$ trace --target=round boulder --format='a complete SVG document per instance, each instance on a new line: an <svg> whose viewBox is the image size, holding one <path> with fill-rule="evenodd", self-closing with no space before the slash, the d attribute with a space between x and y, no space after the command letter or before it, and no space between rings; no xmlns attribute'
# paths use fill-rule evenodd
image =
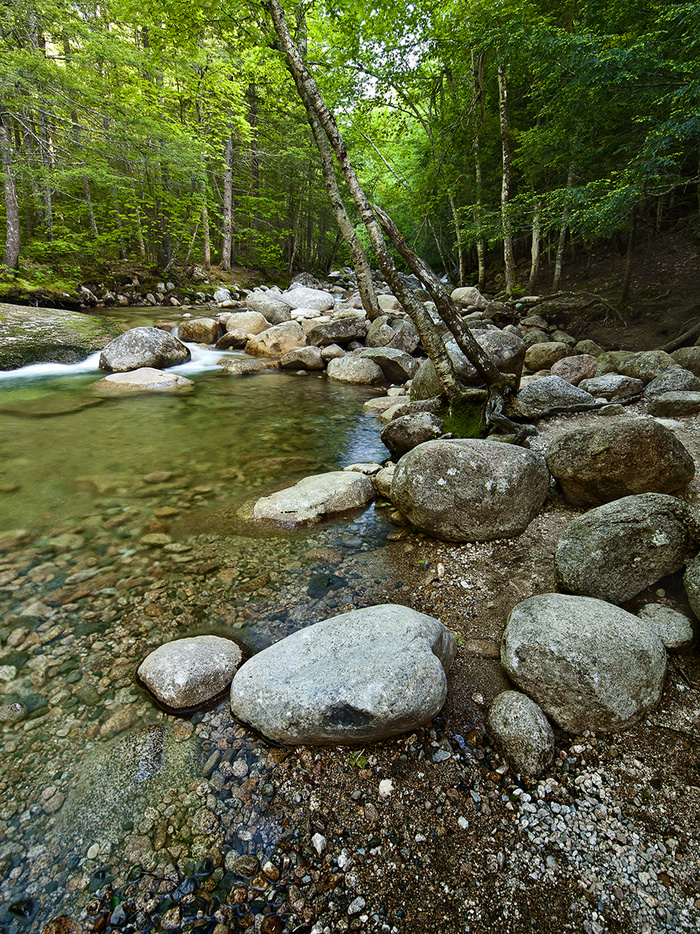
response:
<svg viewBox="0 0 700 934"><path fill-rule="evenodd" d="M532 344L527 350L525 356L525 366L532 371L537 371L550 368L557 362L568 356L570 352L569 347L564 343L560 341L549 341L545 342Z"/></svg>
<svg viewBox="0 0 700 934"><path fill-rule="evenodd" d="M487 727L490 737L517 773L536 778L554 761L555 741L552 727L540 707L526 695L516 691L504 691L495 698L488 712Z"/></svg>
<svg viewBox="0 0 700 934"><path fill-rule="evenodd" d="M520 390L507 407L507 414L526 419L540 418L559 412L576 411L594 407L595 401L592 395L558 376L552 375L536 379Z"/></svg>
<svg viewBox="0 0 700 934"><path fill-rule="evenodd" d="M485 541L516 536L523 532L543 503L549 488L549 475L543 458L523 448L495 441L444 439L421 444L403 456L396 467L391 488L391 500L417 529L445 541Z"/></svg>
<svg viewBox="0 0 700 934"><path fill-rule="evenodd" d="M298 322L290 320L273 326L251 338L244 349L246 353L253 356L268 356L279 357L306 344L306 339L303 331Z"/></svg>
<svg viewBox="0 0 700 934"><path fill-rule="evenodd" d="M501 661L511 680L530 697L563 729L572 733L617 731L633 724L658 703L663 687L667 658L663 643L648 625L620 608L596 599L550 593L532 597L515 606L509 617L502 642Z"/></svg>
<svg viewBox="0 0 700 934"><path fill-rule="evenodd" d="M144 367L162 369L188 362L191 355L189 349L180 341L167 332L155 327L137 327L127 331L107 344L100 355L99 365L101 369L113 372L126 372Z"/></svg>
<svg viewBox="0 0 700 934"><path fill-rule="evenodd" d="M375 488L371 479L360 472L333 471L324 474L304 478L294 485L260 499L253 506L253 519L265 520L288 526L316 522L324 518L367 507L375 497Z"/></svg>
<svg viewBox="0 0 700 934"><path fill-rule="evenodd" d="M669 429L652 419L641 418L621 420L611 424L573 430L552 441L547 449L545 457L551 473L559 481L566 501L577 506L596 505L629 495L651 492L672 493L683 488L693 479L695 472L693 459L683 445Z"/></svg>
<svg viewBox="0 0 700 934"><path fill-rule="evenodd" d="M356 610L308 626L255 655L238 670L231 686L231 712L273 741L289 744L338 744L371 742L417 728L433 718L443 706L447 692L447 676L456 652L455 638L438 620L402 606L388 604Z"/></svg>
<svg viewBox="0 0 700 934"><path fill-rule="evenodd" d="M173 709L184 709L196 707L214 698L228 687L242 659L240 648L231 640L211 635L180 639L160 646L148 655L138 668L137 675L162 704Z"/></svg>
<svg viewBox="0 0 700 934"><path fill-rule="evenodd" d="M182 341L206 344L213 344L218 340L220 328L219 322L211 318L194 318L181 321L178 326L178 338Z"/></svg>
<svg viewBox="0 0 700 934"><path fill-rule="evenodd" d="M357 356L348 355L343 357L331 359L328 363L327 374L329 378L343 382L359 384L375 384L385 381L384 373L379 365L372 360Z"/></svg>
<svg viewBox="0 0 700 934"><path fill-rule="evenodd" d="M648 493L623 498L598 507L574 519L558 542L555 554L555 568L559 584L566 590L576 594L599 598L617 604L624 603L658 580L682 567L698 540L698 529L690 508L683 501L667 495Z"/></svg>
<svg viewBox="0 0 700 934"><path fill-rule="evenodd" d="M573 385L579 385L582 380L594 377L597 369L597 358L590 354L577 354L564 357L554 363L551 368L551 374L560 377Z"/></svg>
<svg viewBox="0 0 700 934"><path fill-rule="evenodd" d="M429 412L403 415L394 419L382 428L380 434L381 440L393 455L403 455L420 444L437 438L443 433L443 420Z"/></svg>
<svg viewBox="0 0 700 934"><path fill-rule="evenodd" d="M289 304L281 299L279 294L264 292L252 292L247 296L246 303L248 311L256 312L262 315L270 325L275 325L291 319L291 308Z"/></svg>
<svg viewBox="0 0 700 934"><path fill-rule="evenodd" d="M231 314L226 321L226 332L231 333L237 331L241 331L253 335L258 334L270 327L271 323L259 312L249 310Z"/></svg>
<svg viewBox="0 0 700 934"><path fill-rule="evenodd" d="M172 373L165 373L160 370L149 367L143 367L132 371L114 373L92 384L91 388L96 394L104 396L134 394L152 392L175 392L188 391L194 389L194 382L180 375Z"/></svg>

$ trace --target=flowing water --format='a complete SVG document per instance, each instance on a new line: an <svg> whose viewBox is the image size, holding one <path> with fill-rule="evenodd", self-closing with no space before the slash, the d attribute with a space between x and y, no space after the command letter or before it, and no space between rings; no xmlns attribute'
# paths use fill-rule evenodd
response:
<svg viewBox="0 0 700 934"><path fill-rule="evenodd" d="M76 366L41 365L0 375L0 863L0 932L38 930L60 913L119 929L161 930L138 888L143 870L176 883L197 870L209 885L198 915L208 918L236 880L234 860L255 854L261 861L272 854L282 832L265 819L268 770L274 767L274 751L231 719L225 701L186 720L159 710L133 677L142 657L162 642L203 631L234 637L246 651L255 651L310 622L385 598L387 587L397 587L383 555L389 525L373 508L344 522L295 533L253 531L237 517L242 503L309 474L386 457L374 419L362 414L362 403L373 393L310 375L288 375L272 370L250 377L227 377L215 364L225 354L194 347L192 362L174 369L196 382L192 392L103 399L93 396L98 355ZM148 322L121 311L126 327ZM112 915L121 899L128 908L123 918ZM180 909L176 899L160 911ZM139 878L128 873L138 863Z"/></svg>

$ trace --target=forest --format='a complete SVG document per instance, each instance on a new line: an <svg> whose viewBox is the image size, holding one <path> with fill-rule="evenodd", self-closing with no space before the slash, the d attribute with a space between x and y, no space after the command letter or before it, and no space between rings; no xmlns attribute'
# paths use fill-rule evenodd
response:
<svg viewBox="0 0 700 934"><path fill-rule="evenodd" d="M684 221L696 237L700 228L700 5L682 0L553 0L418 0L414 3L314 0L283 4L294 40L305 51L306 63L340 128L368 199L391 215L410 247L456 284L484 284L488 275L509 296L557 287L566 255L587 255L602 242L625 258L638 242ZM0 142L4 195L0 202L4 247L0 282L18 278L31 282L126 261L145 264L163 273L193 265L325 272L350 260L325 190L321 160L270 17L270 4L241 0L0 0ZM370 249L364 227L351 206L347 207L361 241Z"/></svg>

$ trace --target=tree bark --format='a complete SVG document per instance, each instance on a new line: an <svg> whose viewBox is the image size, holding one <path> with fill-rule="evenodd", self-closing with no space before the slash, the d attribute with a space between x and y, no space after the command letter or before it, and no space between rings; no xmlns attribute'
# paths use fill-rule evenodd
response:
<svg viewBox="0 0 700 934"><path fill-rule="evenodd" d="M540 199L536 205L533 213L532 226L531 257L531 263L530 274L528 284L528 291L532 294L535 290L539 275L541 251L541 215L542 203Z"/></svg>
<svg viewBox="0 0 700 934"><path fill-rule="evenodd" d="M631 216L631 224L628 241L624 274L620 300L621 305L626 303L629 297L631 281L633 253L634 253L634 245L636 230L636 225L637 217L636 206L633 206Z"/></svg>
<svg viewBox="0 0 700 934"><path fill-rule="evenodd" d="M479 145L479 137L481 126L476 131L473 144L474 160L475 192L474 219L477 230L476 246L478 269L478 286L480 290L484 288L486 273L486 243L481 229L483 214L483 192L482 169ZM485 118L485 100L483 78L486 59L485 52L481 54L477 62L475 54L472 49L471 58L473 81L473 91L480 107L482 125Z"/></svg>
<svg viewBox="0 0 700 934"><path fill-rule="evenodd" d="M458 256L458 284L460 287L465 285L466 277L463 246L461 232L458 215L454 198L451 192L448 196L455 232L456 245Z"/></svg>
<svg viewBox="0 0 700 934"><path fill-rule="evenodd" d="M203 194L202 207L201 212L202 216L203 238L203 264L205 269L209 269L211 265L211 252L210 227L206 191L206 186Z"/></svg>
<svg viewBox="0 0 700 934"><path fill-rule="evenodd" d="M562 215L559 235L555 259L555 267L552 286L553 291L558 288L561 276L563 265L563 261L570 208L567 200ZM569 168L567 183L567 195L573 187L574 171L574 167L572 163Z"/></svg>
<svg viewBox="0 0 700 934"><path fill-rule="evenodd" d="M4 257L4 265L11 270L16 270L19 266L21 236L20 215L16 182L13 165L14 159L14 153L8 113L0 110L0 160L4 182L4 191L6 218L6 231Z"/></svg>
<svg viewBox="0 0 700 934"><path fill-rule="evenodd" d="M226 140L224 158L225 165L224 174L223 207L223 237L221 267L225 271L230 270L232 258L233 230L233 134L229 133Z"/></svg>
<svg viewBox="0 0 700 934"><path fill-rule="evenodd" d="M82 175L82 182L85 201L88 212L88 218L93 235L97 241L99 238L99 233L96 222L91 195L88 176Z"/></svg>
<svg viewBox="0 0 700 934"><path fill-rule="evenodd" d="M507 95L508 94L505 64L501 62L498 67L499 106L502 152L502 175L501 206L506 294L512 295L515 285L515 266L512 237L512 224L509 211L511 175L511 160Z"/></svg>

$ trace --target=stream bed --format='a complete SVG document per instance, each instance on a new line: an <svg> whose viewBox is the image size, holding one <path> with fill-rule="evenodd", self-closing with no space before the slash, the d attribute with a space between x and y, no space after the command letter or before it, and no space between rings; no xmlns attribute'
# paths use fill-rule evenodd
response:
<svg viewBox="0 0 700 934"><path fill-rule="evenodd" d="M0 756L0 932L41 931L56 917L81 918L82 930L214 930L217 906L235 899L236 885L252 885L244 867L270 863L284 832L265 818L271 786L266 780L279 752L231 719L226 700L184 719L159 710L134 677L143 656L165 641L206 631L236 639L249 654L314 621L400 595L406 585L393 576L385 546L391 524L372 508L348 521L297 532L253 532L236 518L240 503L307 475L386 457L374 419L362 413L362 403L374 393L310 375L287 375L273 370L242 379L225 375L213 364L225 354L193 348L193 362L174 369L197 383L189 394L96 399L89 387L99 376L96 357L72 367L43 365L0 375ZM263 887L268 915L285 903L286 893L275 889L273 865ZM241 898L240 917L250 917L250 895ZM156 891L176 893L154 903Z"/></svg>

